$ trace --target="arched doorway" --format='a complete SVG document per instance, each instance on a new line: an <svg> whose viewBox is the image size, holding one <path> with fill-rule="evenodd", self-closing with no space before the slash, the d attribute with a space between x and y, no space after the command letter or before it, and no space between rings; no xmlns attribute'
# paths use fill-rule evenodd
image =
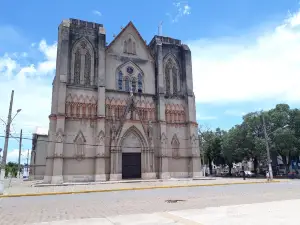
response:
<svg viewBox="0 0 300 225"><path fill-rule="evenodd" d="M129 128L128 130L123 137L121 147L122 145L122 179L136 179L141 178L142 159L141 161L142 156L143 142L141 137L137 129L133 127L134 128Z"/></svg>

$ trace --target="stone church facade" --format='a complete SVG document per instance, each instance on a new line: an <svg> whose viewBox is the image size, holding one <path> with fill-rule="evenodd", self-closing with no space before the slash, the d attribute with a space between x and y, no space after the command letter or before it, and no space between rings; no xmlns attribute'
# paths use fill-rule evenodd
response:
<svg viewBox="0 0 300 225"><path fill-rule="evenodd" d="M154 36L148 46L131 21L108 45L106 42L106 34L103 25L74 19L69 19L62 22L59 27L56 73L53 83L52 101L46 162L44 181L48 183L55 183L85 181L97 181L131 179L167 179L173 177L196 177L201 176L201 166L197 135L197 129L195 103L193 88L191 53L190 49L179 40L161 36Z"/></svg>

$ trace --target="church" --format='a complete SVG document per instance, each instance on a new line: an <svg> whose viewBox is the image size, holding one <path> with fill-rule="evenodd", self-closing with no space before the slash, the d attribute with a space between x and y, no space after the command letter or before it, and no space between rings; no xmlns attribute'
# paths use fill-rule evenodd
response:
<svg viewBox="0 0 300 225"><path fill-rule="evenodd" d="M44 182L56 184L67 182L94 182L111 180L136 179L194 178L202 176L197 130L195 99L193 87L191 52L188 46L173 38L157 35L147 44L131 21L117 34L111 42L107 45L105 27L101 24L74 19L62 20L58 30L58 38L56 72L53 83L52 100L48 137Z"/></svg>

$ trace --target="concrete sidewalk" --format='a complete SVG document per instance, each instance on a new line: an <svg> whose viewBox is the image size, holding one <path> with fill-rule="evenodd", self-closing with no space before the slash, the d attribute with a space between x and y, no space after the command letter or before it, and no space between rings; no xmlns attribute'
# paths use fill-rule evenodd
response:
<svg viewBox="0 0 300 225"><path fill-rule="evenodd" d="M198 209L176 211L162 212L146 214L121 215L102 218L94 218L74 220L39 223L33 224L36 225L94 225L115 225L113 224L124 225L166 224L189 225L249 225L247 224L266 225L297 224L298 219L298 207L300 204L300 199L294 200L278 201L261 203L227 206Z"/></svg>
<svg viewBox="0 0 300 225"><path fill-rule="evenodd" d="M60 185L45 185L30 181L12 181L10 187L7 186L4 191L4 195L0 195L0 198L7 197L37 196L47 195L70 194L100 192L124 191L133 190L144 190L148 189L169 188L191 187L210 186L214 186L240 184L246 184L267 183L267 181L263 179L246 179L246 180L231 178L232 179L221 178L211 179L205 178L200 180L184 179L156 180L146 180L139 181L135 180L127 181L110 182L90 183L83 183L73 184L67 183ZM280 182L275 180L272 182Z"/></svg>

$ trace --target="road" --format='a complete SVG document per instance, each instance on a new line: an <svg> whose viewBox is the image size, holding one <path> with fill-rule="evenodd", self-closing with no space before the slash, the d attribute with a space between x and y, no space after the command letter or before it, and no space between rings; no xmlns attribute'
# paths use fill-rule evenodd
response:
<svg viewBox="0 0 300 225"><path fill-rule="evenodd" d="M264 202L300 199L300 181L290 181L292 182L261 184L233 185L225 186L184 188L160 189L137 191L129 191L65 195L15 198L4 198L0 199L0 225L19 225L53 221L69 220L89 218L99 218L120 215L161 212L191 209L201 209L209 207L214 207L243 204L248 204ZM167 200L179 200L176 204Z"/></svg>

